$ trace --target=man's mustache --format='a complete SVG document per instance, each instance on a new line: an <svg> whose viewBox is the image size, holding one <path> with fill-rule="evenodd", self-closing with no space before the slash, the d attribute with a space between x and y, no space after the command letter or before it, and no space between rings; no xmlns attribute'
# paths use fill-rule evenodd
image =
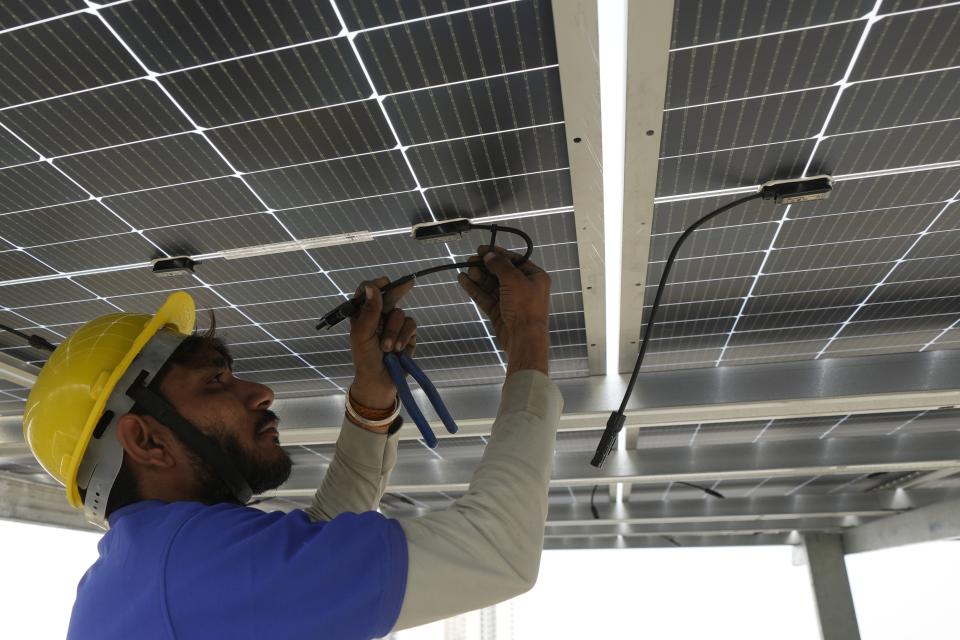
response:
<svg viewBox="0 0 960 640"><path fill-rule="evenodd" d="M255 423L255 434L259 433L264 427L273 422L275 422L277 427L279 427L280 419L273 411L267 409L262 411L260 416Z"/></svg>

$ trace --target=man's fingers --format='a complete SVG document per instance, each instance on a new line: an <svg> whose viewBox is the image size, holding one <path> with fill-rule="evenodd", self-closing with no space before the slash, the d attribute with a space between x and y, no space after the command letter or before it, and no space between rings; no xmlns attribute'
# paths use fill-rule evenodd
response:
<svg viewBox="0 0 960 640"><path fill-rule="evenodd" d="M528 277L533 277L540 273L544 272L538 265L528 260L515 267ZM514 252L495 246L492 250L493 253L503 256L509 260L511 264L515 265L523 256ZM478 254L482 256L491 251L487 245L480 245L478 248Z"/></svg>
<svg viewBox="0 0 960 640"><path fill-rule="evenodd" d="M359 312L351 318L351 326L354 331L358 331L364 336L374 335L378 326L382 309L382 298L378 288L370 282L363 282L358 289L358 294L361 292L365 295L366 299Z"/></svg>
<svg viewBox="0 0 960 640"><path fill-rule="evenodd" d="M410 317L406 317L400 330L394 346L395 351L402 351L415 344L416 332L416 323L414 319Z"/></svg>
<svg viewBox="0 0 960 640"><path fill-rule="evenodd" d="M393 351L398 341L401 330L404 326L405 316L404 312L400 309L395 308L386 315L383 328L381 334L381 349L386 352Z"/></svg>
<svg viewBox="0 0 960 640"><path fill-rule="evenodd" d="M465 274L462 273L458 275L458 282L468 295L480 308L485 313L489 316L496 307L497 303L497 298L484 289Z"/></svg>
<svg viewBox="0 0 960 640"><path fill-rule="evenodd" d="M514 267L509 257L503 253L495 250L483 255L484 264L487 270L499 280L501 286L507 285L510 281L522 276L521 272Z"/></svg>
<svg viewBox="0 0 960 640"><path fill-rule="evenodd" d="M478 267L470 267L466 274L468 278L486 292L493 294L497 292L499 285L497 279Z"/></svg>
<svg viewBox="0 0 960 640"><path fill-rule="evenodd" d="M478 248L478 255L482 258L486 253L491 252L504 256L512 262L515 262L519 260L523 257L522 255L508 250L498 246L494 246L492 249L486 245L480 245Z"/></svg>
<svg viewBox="0 0 960 640"><path fill-rule="evenodd" d="M360 283L357 288L355 295L361 295L364 291L364 287L369 285L370 286L376 287L378 291L382 287L386 285L389 281L386 277L382 277L372 280L366 280Z"/></svg>

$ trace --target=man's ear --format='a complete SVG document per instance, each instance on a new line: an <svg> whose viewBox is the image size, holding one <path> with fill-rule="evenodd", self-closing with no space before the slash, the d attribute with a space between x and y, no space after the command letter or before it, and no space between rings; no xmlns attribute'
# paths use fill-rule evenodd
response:
<svg viewBox="0 0 960 640"><path fill-rule="evenodd" d="M147 417L127 413L120 417L117 424L117 437L123 449L130 460L138 465L161 469L170 468L176 465L177 441L169 430L158 422Z"/></svg>

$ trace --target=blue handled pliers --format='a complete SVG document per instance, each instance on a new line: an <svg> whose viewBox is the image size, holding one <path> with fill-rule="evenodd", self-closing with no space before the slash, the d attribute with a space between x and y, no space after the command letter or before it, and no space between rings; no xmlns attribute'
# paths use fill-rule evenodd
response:
<svg viewBox="0 0 960 640"><path fill-rule="evenodd" d="M384 353L383 361L397 389L398 394L407 413L417 426L429 448L437 448L438 442L426 419L417 404L406 381L406 374L409 373L417 382L427 396L448 432L456 433L458 428L435 387L426 375L412 359L405 352L395 353Z"/></svg>

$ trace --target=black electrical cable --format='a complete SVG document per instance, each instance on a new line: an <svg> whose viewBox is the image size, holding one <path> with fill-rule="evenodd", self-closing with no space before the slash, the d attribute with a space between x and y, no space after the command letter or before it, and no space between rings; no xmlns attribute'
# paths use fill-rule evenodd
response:
<svg viewBox="0 0 960 640"><path fill-rule="evenodd" d="M688 482L677 481L676 484L678 484L692 488L697 489L713 497L721 499L725 499L725 495L714 489L704 486Z"/></svg>
<svg viewBox="0 0 960 640"><path fill-rule="evenodd" d="M28 342L29 345L38 349L53 352L56 348L56 346L40 336L27 334L6 325L0 324L0 330L6 331L14 334Z"/></svg>
<svg viewBox="0 0 960 640"><path fill-rule="evenodd" d="M661 537L672 545L676 547L683 547L683 545L673 537L668 535L662 535Z"/></svg>
<svg viewBox="0 0 960 640"><path fill-rule="evenodd" d="M594 502L596 493L600 485L594 485L594 486L591 492L590 503L590 509L594 519L601 519L597 508Z"/></svg>
<svg viewBox="0 0 960 640"><path fill-rule="evenodd" d="M702 217L685 230L674 245L665 264L650 313L633 371L619 408L616 412L612 412L591 463L594 467L600 467L612 449L625 420L626 407L632 394L656 320L656 316L669 274L678 253L683 243L696 229L717 216L742 204L765 196L764 192L757 192L730 202Z"/></svg>
<svg viewBox="0 0 960 640"><path fill-rule="evenodd" d="M525 253L519 258L513 261L514 266L518 267L528 261L533 251L533 241L527 233L519 229L495 224L476 224L466 221L460 226L459 232L476 229L488 230L492 233L489 247L493 248L498 232L508 232L521 237L526 243ZM366 296L362 293L345 302L323 316L315 329L330 328L357 312L366 301ZM446 270L476 267L483 269L483 264L474 262L457 263L440 265L421 270L392 281L380 288L382 294L409 282L428 275Z"/></svg>

